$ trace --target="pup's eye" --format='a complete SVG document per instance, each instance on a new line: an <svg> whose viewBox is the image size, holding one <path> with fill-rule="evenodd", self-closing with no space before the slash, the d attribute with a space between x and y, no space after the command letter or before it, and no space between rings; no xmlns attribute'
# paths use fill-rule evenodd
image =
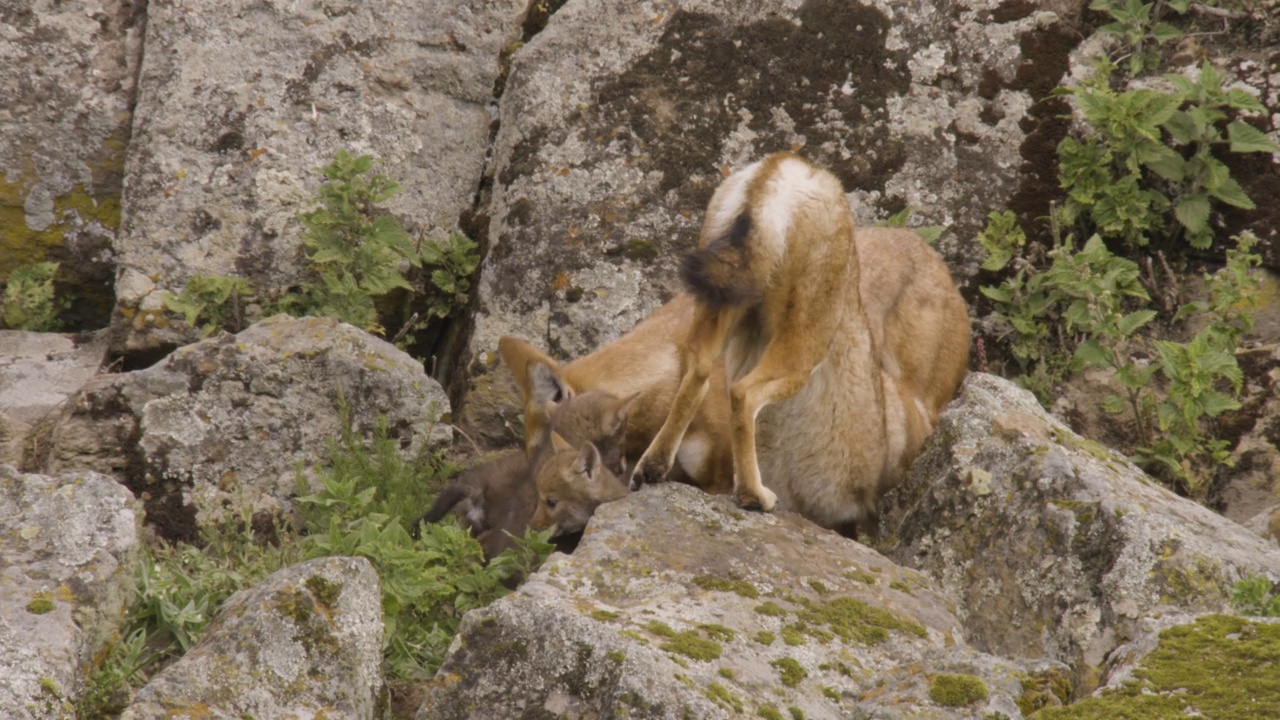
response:
<svg viewBox="0 0 1280 720"><path fill-rule="evenodd" d="M545 502L548 509L554 509L559 501L555 498L546 498Z"/></svg>

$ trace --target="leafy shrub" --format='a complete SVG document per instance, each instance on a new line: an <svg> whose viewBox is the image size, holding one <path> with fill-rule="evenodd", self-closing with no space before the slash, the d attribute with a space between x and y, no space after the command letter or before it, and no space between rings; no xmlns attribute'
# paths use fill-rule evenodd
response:
<svg viewBox="0 0 1280 720"><path fill-rule="evenodd" d="M244 278L216 275L196 275L179 295L165 294L166 307L183 315L187 324L200 327L205 337L220 329L238 331L254 319L250 315L284 312L297 316L307 315L333 317L374 333L387 334L381 324L381 312L394 292L408 293L409 304L424 303L426 317L401 331L401 335L430 320L443 318L467 303L471 277L479 263L478 245L463 235L454 232L446 243L412 239L397 218L377 208L402 190L400 185L385 175L373 172L374 158L366 155L354 156L340 149L332 162L320 168L326 180L318 191L316 208L298 215L302 224L306 274L295 288L255 288ZM420 269L426 274L427 287L417 288L406 273Z"/></svg>
<svg viewBox="0 0 1280 720"><path fill-rule="evenodd" d="M1231 599L1233 606L1241 615L1265 617L1280 617L1280 594L1277 594L1271 581L1264 576L1254 575L1238 582L1233 588Z"/></svg>
<svg viewBox="0 0 1280 720"><path fill-rule="evenodd" d="M66 309L69 303L55 299L53 280L59 266L57 262L41 262L16 268L11 272L5 285L0 311L0 319L5 327L18 330L41 331L55 331L61 327L60 312Z"/></svg>
<svg viewBox="0 0 1280 720"><path fill-rule="evenodd" d="M165 293L162 299L169 310L182 314L186 323L194 328L198 323L203 337L207 337L223 329L236 333L245 327L245 305L254 299L255 294L248 281L239 277L219 275L197 275L190 279L180 294Z"/></svg>
<svg viewBox="0 0 1280 720"><path fill-rule="evenodd" d="M250 528L251 512L243 511L239 521L205 531L201 546L153 544L137 570L137 589L120 642L91 679L80 705L79 718L100 717L129 686L139 686L198 641L225 600L236 591L247 588L274 571L309 558L337 555L366 557L378 573L383 595L384 651L392 676L409 681L433 675L456 632L463 612L488 603L507 592L504 581L531 570L552 551L544 533L530 533L514 548L482 566L480 544L455 522L425 525L416 539L407 531L454 469L434 454L405 461L383 422L367 443L349 429L330 448L330 463L316 472L318 489L298 496L299 513L295 523L276 526L273 543L256 542Z"/></svg>

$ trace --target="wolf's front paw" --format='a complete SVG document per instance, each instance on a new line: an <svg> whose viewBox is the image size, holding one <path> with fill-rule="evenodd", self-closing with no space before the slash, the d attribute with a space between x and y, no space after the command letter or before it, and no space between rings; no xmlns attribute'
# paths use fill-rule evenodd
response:
<svg viewBox="0 0 1280 720"><path fill-rule="evenodd" d="M656 484L664 481L669 469L659 460L644 456L637 464L636 468L631 477L630 487L632 491L638 490L643 484Z"/></svg>
<svg viewBox="0 0 1280 720"><path fill-rule="evenodd" d="M776 504L776 494L767 488L760 486L760 493L754 493L746 488L739 487L734 489L734 496L739 506L745 509L768 512L773 510Z"/></svg>

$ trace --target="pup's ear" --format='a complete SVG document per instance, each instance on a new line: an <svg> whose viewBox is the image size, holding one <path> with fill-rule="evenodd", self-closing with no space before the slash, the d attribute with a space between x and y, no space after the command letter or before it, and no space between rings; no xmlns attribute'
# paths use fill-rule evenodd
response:
<svg viewBox="0 0 1280 720"><path fill-rule="evenodd" d="M575 465L575 469L593 483L597 480L601 463L601 457L594 444L587 442L580 452L578 459Z"/></svg>

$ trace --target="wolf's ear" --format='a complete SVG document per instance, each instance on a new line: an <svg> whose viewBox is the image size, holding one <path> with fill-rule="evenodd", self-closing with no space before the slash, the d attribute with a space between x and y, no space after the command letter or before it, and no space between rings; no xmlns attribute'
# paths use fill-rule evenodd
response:
<svg viewBox="0 0 1280 720"><path fill-rule="evenodd" d="M591 482L595 481L598 475L601 463L601 456L593 443L589 442L585 444L580 452L575 468Z"/></svg>
<svg viewBox="0 0 1280 720"><path fill-rule="evenodd" d="M559 404L573 395L572 391L559 373L557 369L541 361L533 361L527 367L527 381L528 389L525 393L525 404L535 403L540 405L548 403Z"/></svg>
<svg viewBox="0 0 1280 720"><path fill-rule="evenodd" d="M523 402L528 403L532 394L532 389L530 381L530 366L535 363L540 363L552 370L554 374L559 375L559 364L550 357L527 342L513 336L505 336L499 339L498 348L499 354L515 380L520 389Z"/></svg>
<svg viewBox="0 0 1280 720"><path fill-rule="evenodd" d="M627 397L620 399L610 407L607 416L607 425L608 435L612 437L619 436L625 428L630 410L641 393L638 391Z"/></svg>
<svg viewBox="0 0 1280 720"><path fill-rule="evenodd" d="M568 450L574 450L573 446L557 433L553 431L550 435L552 447L557 452Z"/></svg>

